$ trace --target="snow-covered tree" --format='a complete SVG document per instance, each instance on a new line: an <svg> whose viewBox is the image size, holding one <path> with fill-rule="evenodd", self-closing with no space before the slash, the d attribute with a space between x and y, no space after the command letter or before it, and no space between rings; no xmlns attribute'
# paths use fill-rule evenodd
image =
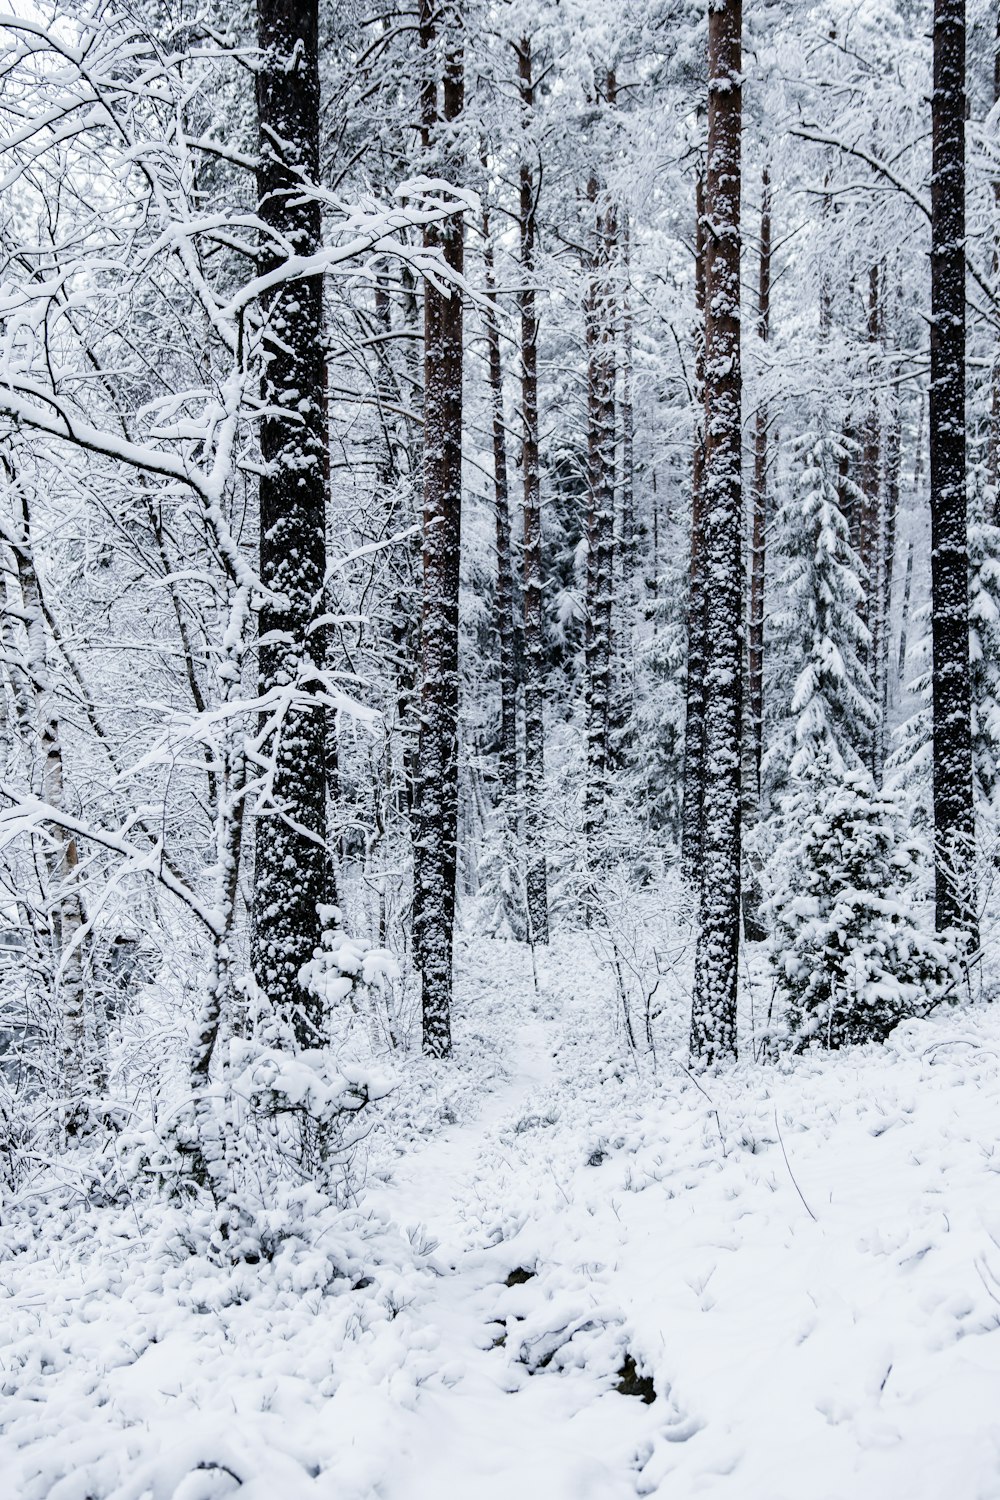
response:
<svg viewBox="0 0 1000 1500"><path fill-rule="evenodd" d="M812 431L793 443L794 489L777 514L778 547L786 562L780 578L781 604L775 620L786 683L788 728L783 744L770 748L771 763L784 757L791 775L801 775L812 761L826 755L837 772L861 765L874 717L871 682L864 660L870 637L858 611L864 592L859 561L851 543L850 523L844 507L861 504L860 492L843 471L854 450L844 440L822 431Z"/></svg>
<svg viewBox="0 0 1000 1500"><path fill-rule="evenodd" d="M1000 784L1000 527L977 518L969 526L969 609L970 623L971 723L974 773L978 799L986 805L994 803Z"/></svg>
<svg viewBox="0 0 1000 1500"><path fill-rule="evenodd" d="M780 891L772 900L774 927L770 950L783 1010L774 1038L799 1049L814 1043L828 1048L882 1039L905 1017L922 1013L959 975L953 950L921 928L915 901L915 880L924 856L922 848L904 834L899 800L889 792L876 790L867 770L842 770L821 752L800 773L785 809L787 836L771 862L770 877Z"/></svg>

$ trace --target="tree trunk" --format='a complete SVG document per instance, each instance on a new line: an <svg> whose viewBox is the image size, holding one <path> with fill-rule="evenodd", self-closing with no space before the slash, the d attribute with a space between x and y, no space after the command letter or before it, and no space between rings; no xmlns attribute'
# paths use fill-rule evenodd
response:
<svg viewBox="0 0 1000 1500"><path fill-rule="evenodd" d="M904 582L904 588L901 606L901 620L897 667L897 672L900 689L905 688L905 677L908 648L908 630L914 563L914 540L911 535L908 545Z"/></svg>
<svg viewBox="0 0 1000 1500"><path fill-rule="evenodd" d="M484 208L483 219L486 306L484 313L491 401L497 574L495 598L496 632L499 650L500 740L498 763L499 799L505 823L509 826L515 819L517 788L516 700L517 684L513 578L508 476L500 335L498 320L493 247L488 209Z"/></svg>
<svg viewBox="0 0 1000 1500"><path fill-rule="evenodd" d="M588 501L586 611L586 690L587 776L585 800L585 831L588 861L591 871L599 864L607 797L614 547L615 443L615 348L614 339L613 260L616 237L616 218L613 207L600 205L598 179L592 174L588 182L588 198L593 209L595 241L585 309L588 393Z"/></svg>
<svg viewBox="0 0 1000 1500"><path fill-rule="evenodd" d="M864 589L859 612L869 631L867 662L874 691L874 718L868 748L868 766L876 786L881 789L885 760L886 650L885 582L887 532L887 492L884 470L888 465L888 455L884 455L881 416L876 388L882 365L880 350L883 338L883 288L879 264L875 262L869 269L869 287L867 329L869 348L869 407L866 419L861 472L862 505L860 527L860 557Z"/></svg>
<svg viewBox="0 0 1000 1500"><path fill-rule="evenodd" d="M691 1058L700 1065L735 1056L740 904L741 849L742 545L740 306L741 0L723 0L708 11L708 137L705 192L706 254L704 575L705 583L704 735L704 780L701 894L691 1032Z"/></svg>
<svg viewBox="0 0 1000 1500"><path fill-rule="evenodd" d="M992 374L992 387L989 446L988 478L993 490L991 525L1000 526L1000 348L994 354ZM995 26L993 65L993 106L1000 102L1000 7L998 7ZM1000 279L1000 231L994 230L993 266L994 284ZM994 203L994 225L1000 223L1000 175L994 174L992 184Z"/></svg>
<svg viewBox="0 0 1000 1500"><path fill-rule="evenodd" d="M697 893L700 889L702 849L704 742L704 581L703 577L705 444L704 411L705 328L705 180L700 171L696 179L695 297L697 317L694 394L695 408L691 479L692 493L687 630L685 737L681 852L683 877L690 890Z"/></svg>
<svg viewBox="0 0 1000 1500"><path fill-rule="evenodd" d="M412 534L399 550L396 591L391 630L396 686L396 726L401 745L400 784L397 809L412 819L415 813L415 790L418 776L420 625L419 602L420 538ZM397 372L385 354L381 366L385 373L386 392L399 406L422 408L422 382L420 369L422 326L416 279L405 262L399 269L403 327L410 336L406 341L402 372ZM399 524L404 528L419 523L416 490L422 485L423 443L422 423L405 416L396 431L394 477L406 473L406 501ZM406 396L403 392L402 381L406 381Z"/></svg>
<svg viewBox="0 0 1000 1500"><path fill-rule="evenodd" d="M872 628L876 611L878 558L877 543L880 527L881 487L881 425L874 385L878 368L877 348L880 336L880 281L878 264L873 264L869 270L869 289L867 331L870 352L868 370L870 386L868 414L865 421L860 480L862 500L859 522L859 551L864 589L859 611L865 624Z"/></svg>
<svg viewBox="0 0 1000 1500"><path fill-rule="evenodd" d="M970 710L965 394L965 60L966 28L964 0L934 0L934 83L932 104L930 458L932 550L933 744L936 921L938 930L953 928L962 933L970 951L978 946L973 870L974 818Z"/></svg>
<svg viewBox="0 0 1000 1500"><path fill-rule="evenodd" d="M616 342L616 362L620 370L619 393L616 405L620 438L620 463L617 488L616 563L613 591L617 604L616 616L612 623L612 643L618 639L617 682L613 688L612 725L615 730L625 730L633 721L635 690L634 628L637 597L637 544L635 498L634 333L630 283L631 248L629 210L623 205L619 211L618 238L619 286L618 290L619 320Z"/></svg>
<svg viewBox="0 0 1000 1500"><path fill-rule="evenodd" d="M88 1114L86 1095L105 1082L105 1059L98 1057L93 1038L87 1037L86 990L81 935L85 919L77 877L78 855L76 837L56 827L51 828L52 844L45 849L49 913L54 949L56 998L59 1012L63 1101L62 1127L67 1135L76 1135L86 1126ZM29 503L26 491L19 487L21 506L20 533L12 548L22 604L22 617L26 637L25 674L32 691L42 800L58 813L66 811L65 776L58 702L51 677L40 582L35 566Z"/></svg>
<svg viewBox="0 0 1000 1500"><path fill-rule="evenodd" d="M859 557L861 552L862 506L858 503L856 489L847 483L851 476L851 455L855 450L855 434L850 418L844 425L842 451L838 464L838 507L848 522L852 549Z"/></svg>
<svg viewBox="0 0 1000 1500"><path fill-rule="evenodd" d="M749 704L755 777L754 803L758 813L760 808L764 710L764 616L766 560L767 482L768 460L768 412L765 402L759 397L755 416L749 631ZM769 169L766 164L762 171L757 333L762 346L768 343L770 325L771 265L771 189Z"/></svg>
<svg viewBox="0 0 1000 1500"><path fill-rule="evenodd" d="M269 414L261 422L260 576L271 593L259 610L260 693L309 688L323 662L322 641L309 631L322 606L327 489L322 277L310 277L279 286L266 302L267 333L263 399ZM257 984L291 1026L300 1047L320 1043L320 1003L301 988L297 975L320 939L317 905L325 899L327 886L324 712L318 707L288 707L272 740L273 780L269 804L258 814L253 908L252 963ZM287 253L305 257L317 251L321 236L320 204L303 196L302 186L318 180L319 98L316 0L258 0L258 37L261 54L256 79L259 128L258 213L273 235L263 243L258 270L263 277L279 269ZM288 418L272 413L287 408Z"/></svg>
<svg viewBox="0 0 1000 1500"><path fill-rule="evenodd" d="M908 544L900 619L900 632L897 662L897 680L901 693L905 688L905 678L908 650L908 634L915 552L914 538L911 533ZM916 441L912 489L915 508L920 504L924 470L924 408L921 400Z"/></svg>
<svg viewBox="0 0 1000 1500"><path fill-rule="evenodd" d="M537 359L538 323L535 294L536 200L535 177L525 142L520 167L519 227L522 288L520 295L522 412L524 660L524 833L529 938L534 945L548 943L547 875L542 819L544 788L544 624L543 620ZM524 129L528 128L534 104L531 41L524 36L516 46Z"/></svg>
<svg viewBox="0 0 1000 1500"><path fill-rule="evenodd" d="M414 950L422 977L423 1047L436 1057L450 1056L453 938L456 893L458 820L459 602L462 478L463 301L455 284L447 296L427 281L424 290L425 329L424 394L422 673L414 895ZM431 174L458 183L462 171L451 126L461 115L464 103L464 64L457 16L420 0L420 38L427 70L422 89L422 117L425 152L434 159ZM442 229L434 225L425 231L425 246L441 246L447 267L460 276L464 265L464 220L457 214ZM440 94L431 59L437 41L446 44Z"/></svg>

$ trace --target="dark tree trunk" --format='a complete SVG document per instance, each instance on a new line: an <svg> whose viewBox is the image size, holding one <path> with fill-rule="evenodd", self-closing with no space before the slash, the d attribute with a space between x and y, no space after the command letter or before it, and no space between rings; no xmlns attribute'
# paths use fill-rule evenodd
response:
<svg viewBox="0 0 1000 1500"><path fill-rule="evenodd" d="M613 264L616 236L616 217L612 206L600 207L598 180L592 175L588 183L588 197L594 213L594 248L585 309L588 392L588 451L587 474L588 498L586 606L586 690L587 776L585 806L585 828L588 860L592 871L599 863L607 795L614 548L615 458L615 369Z"/></svg>
<svg viewBox="0 0 1000 1500"><path fill-rule="evenodd" d="M754 805L759 813L763 744L764 700L764 609L765 595L768 452L768 412L764 400L758 399L755 417L748 664L749 708L755 778ZM762 172L757 334L762 344L767 345L770 329L771 265L771 188L769 170L766 164Z"/></svg>
<svg viewBox="0 0 1000 1500"><path fill-rule="evenodd" d="M876 606L878 560L877 541L879 532L882 491L881 480L881 424L874 386L878 370L877 348L880 337L880 281L878 264L873 264L869 270L869 288L867 330L870 352L868 373L872 388L869 395L869 409L865 420L860 479L862 499L859 521L859 551L864 589L859 611L865 624L873 629Z"/></svg>
<svg viewBox="0 0 1000 1500"><path fill-rule="evenodd" d="M862 508L857 499L857 490L847 482L851 477L851 454L855 449L855 432L849 419L843 430L843 450L838 463L838 499L839 507L849 526L852 550L859 556L861 551L862 516Z"/></svg>
<svg viewBox="0 0 1000 1500"><path fill-rule="evenodd" d="M524 675L524 834L529 938L534 945L548 943L548 900L542 812L544 793L544 623L543 619L537 358L538 324L534 283L536 244L536 197L535 176L525 143L520 168L519 225L522 287L520 293L522 414ZM531 40L524 36L517 45L519 86L525 130L534 107Z"/></svg>
<svg viewBox="0 0 1000 1500"><path fill-rule="evenodd" d="M833 288L829 268L825 260L820 265L819 306L819 336L821 344L828 340L832 326L833 314ZM824 179L821 212L821 241L828 244L833 236L832 218L835 211L831 194L828 190L830 173L828 169L824 175Z"/></svg>
<svg viewBox="0 0 1000 1500"><path fill-rule="evenodd" d="M704 716L704 527L705 430L704 425L705 303L705 181L700 171L696 181L695 294L697 323L695 366L695 411L691 482L692 492L687 629L685 738L681 852L684 881L695 894L700 890L703 814Z"/></svg>
<svg viewBox="0 0 1000 1500"><path fill-rule="evenodd" d="M735 1056L741 872L741 709L743 660L741 418L740 316L741 0L715 0L708 17L708 136L705 195L706 263L704 564L705 604L703 829L700 913L692 1013L691 1050L693 1061L703 1064Z"/></svg>
<svg viewBox="0 0 1000 1500"><path fill-rule="evenodd" d="M279 287L266 303L268 361L262 397L269 412L287 408L289 417L269 415L261 423L261 447L265 466L260 483L260 577L272 594L259 611L261 694L291 686L312 687L316 667L323 665L323 642L309 630L322 605L327 486L322 277L310 277ZM297 982L300 967L311 958L319 937L318 905L327 896L324 713L320 707L290 708L270 749L274 758L272 810L258 818L253 908L252 965L257 983L292 1026L299 1045L317 1045L320 1007ZM256 77L259 141L258 193L260 217L274 235L262 245L259 270L264 276L280 267L287 251L305 257L317 251L322 233L319 203L303 198L302 184L318 180L319 91L316 0L258 0L258 36L261 58Z"/></svg>
<svg viewBox="0 0 1000 1500"><path fill-rule="evenodd" d="M970 710L965 394L965 61L966 29L964 0L934 0L934 82L932 104L930 458L932 550L933 760L936 918L938 930L953 928L963 933L970 949L978 946L973 873L974 818Z"/></svg>
<svg viewBox="0 0 1000 1500"><path fill-rule="evenodd" d="M398 729L402 744L402 792L400 810L409 815L415 833L416 791L418 778L419 730L420 609L421 546L419 536L413 534L399 553L399 577L392 629L394 660L397 681L396 708ZM405 263L399 268L403 326L412 337L406 341L401 374L407 389L405 402L397 374L391 365L384 366L392 377L392 394L397 403L423 409L422 360L422 311L417 293L417 280ZM400 435L399 460L405 455L409 501L400 523L406 528L420 523L418 496L423 484L423 422L414 423L407 419Z"/></svg>
<svg viewBox="0 0 1000 1500"><path fill-rule="evenodd" d="M463 302L455 284L447 295L427 281L424 288L424 339L423 575L419 754L414 883L414 951L422 979L423 1047L431 1056L450 1055L458 819L458 621L462 483ZM459 118L464 104L463 54L458 17L420 0L420 37L427 73L422 86L422 118L425 152L433 158L433 174L457 182L462 174L452 132L440 143L441 130ZM458 214L443 226L425 229L425 245L440 248L449 269L460 276L464 266L464 222ZM432 57L437 44L444 42L443 78L439 86Z"/></svg>
<svg viewBox="0 0 1000 1500"><path fill-rule="evenodd" d="M992 375L992 390L989 447L988 477L993 489L993 501L991 523L995 526L1000 525L1000 349L994 355ZM995 28L993 66L993 104L1000 102L1000 7L998 7ZM1000 230L994 229L993 261L994 283L1000 278ZM1000 223L1000 175L994 174L992 184L994 203L994 225Z"/></svg>
<svg viewBox="0 0 1000 1500"><path fill-rule="evenodd" d="M484 208L483 219L486 307L484 313L487 343L491 403L497 574L495 601L496 632L499 650L500 738L498 763L499 799L505 823L510 827L516 819L517 774L516 716L517 673L516 666L514 600L508 477L500 334L498 321L493 248L488 210Z"/></svg>
<svg viewBox="0 0 1000 1500"><path fill-rule="evenodd" d="M908 545L903 594L901 606L901 620L897 667L897 672L900 688L904 688L908 648L908 631L914 564L914 541L912 535Z"/></svg>

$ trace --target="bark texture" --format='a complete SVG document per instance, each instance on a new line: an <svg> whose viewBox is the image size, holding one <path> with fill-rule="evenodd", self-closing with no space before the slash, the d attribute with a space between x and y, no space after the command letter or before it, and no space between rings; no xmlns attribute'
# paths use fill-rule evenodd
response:
<svg viewBox="0 0 1000 1500"><path fill-rule="evenodd" d="M519 178L519 222L522 287L519 295L520 311L522 410L524 674L524 840L526 856L526 887L529 936L532 943L548 943L547 872L542 814L545 768L544 745L544 638L537 356L538 322L534 282L537 229L536 179L526 143L522 155ZM534 106L531 38L523 37L517 45L519 89L526 129Z"/></svg>
<svg viewBox="0 0 1000 1500"><path fill-rule="evenodd" d="M753 800L758 811L760 802L764 712L764 610L766 566L767 479L768 475L768 411L764 400L758 400L754 425L753 509L752 516L748 661L749 712L755 781ZM772 231L771 226L771 188L769 168L766 164L762 171L762 185L758 279L757 333L762 345L767 345L770 329Z"/></svg>
<svg viewBox="0 0 1000 1500"><path fill-rule="evenodd" d="M993 490L991 522L994 526L1000 525L1000 348L994 352L988 460L988 478ZM995 106L1000 100L1000 8L998 8L995 25L993 63L993 82L992 101ZM994 228L993 265L994 284L1000 277L1000 229ZM992 185L994 202L994 225L1000 225L1000 176L994 176Z"/></svg>
<svg viewBox="0 0 1000 1500"><path fill-rule="evenodd" d="M486 303L484 314L487 344L491 408L497 574L495 600L496 633L499 651L500 735L498 764L499 800L505 821L509 826L515 819L517 788L516 692L517 684L514 602L506 429L503 392L503 374L491 227L489 213L484 209L483 220Z"/></svg>
<svg viewBox="0 0 1000 1500"><path fill-rule="evenodd" d="M421 702L414 886L414 950L422 981L423 1049L438 1058L450 1054L458 821L458 621L462 475L463 301L456 284L447 295L428 282L424 291L423 592L421 619ZM458 183L462 165L449 126L461 116L464 102L464 70L460 21L453 8L442 12L423 0L420 11L420 36L426 67L422 96L424 141L436 175ZM460 215L425 231L425 245L440 246L448 269L460 276L464 266L464 222Z"/></svg>
<svg viewBox="0 0 1000 1500"><path fill-rule="evenodd" d="M965 390L965 205L966 21L964 0L934 0L932 128L930 470L932 546L933 759L936 921L938 930L953 928L962 933L970 948L978 947L973 884L974 813L970 716L971 691L969 666Z"/></svg>
<svg viewBox="0 0 1000 1500"><path fill-rule="evenodd" d="M266 366L263 397L269 413L260 426L264 470L260 483L260 575L270 594L259 615L260 693L315 686L316 665L322 665L322 642L310 629L323 604L327 479L322 277L312 277L280 285L267 302ZM320 1005L301 988L297 975L320 939L317 906L327 892L325 749L324 713L320 707L289 707L271 741L273 780L270 804L257 822L251 963L258 985L293 1028L299 1046L317 1045ZM294 255L307 256L317 251L322 231L319 202L303 198L302 186L317 181L319 132L318 15L315 0L258 0L258 38L262 56L256 78L259 137L259 216L274 233L262 246L260 272L264 276L281 268L286 244Z"/></svg>
<svg viewBox="0 0 1000 1500"><path fill-rule="evenodd" d="M692 490L687 631L687 656L682 827L682 869L686 884L696 895L700 890L703 814L704 722L704 533L705 432L704 423L705 325L705 176L700 172L696 180L695 299L696 303L695 414L691 480Z"/></svg>
<svg viewBox="0 0 1000 1500"><path fill-rule="evenodd" d="M692 1061L705 1064L736 1056L737 967L740 929L741 820L742 577L741 379L740 338L741 0L725 0L710 7L708 21L708 136L705 187L705 429L706 433L704 515L704 773L700 916L696 956L691 1038Z"/></svg>
<svg viewBox="0 0 1000 1500"><path fill-rule="evenodd" d="M586 666L587 778L585 804L585 826L588 860L591 870L599 864L607 797L611 680L611 651L614 551L615 469L615 303L613 279L617 231L616 213L612 205L602 203L598 179L592 175L588 183L588 196L594 217L594 240L585 310L588 388Z"/></svg>

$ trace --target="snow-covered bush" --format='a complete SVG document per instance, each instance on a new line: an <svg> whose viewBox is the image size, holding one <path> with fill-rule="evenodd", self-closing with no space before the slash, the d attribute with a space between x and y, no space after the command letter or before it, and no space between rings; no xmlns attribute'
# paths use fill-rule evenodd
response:
<svg viewBox="0 0 1000 1500"><path fill-rule="evenodd" d="M335 1044L342 1044L359 1021L371 1045L378 1047L384 1029L376 1015L377 1011L391 1012L390 992L400 979L400 969L396 958L387 950L350 936L344 928L341 910L335 906L321 906L319 915L323 925L321 946L299 974L303 986L323 1003L324 1033Z"/></svg>
<svg viewBox="0 0 1000 1500"><path fill-rule="evenodd" d="M771 956L784 1013L781 1029L774 1037L800 1049L812 1043L832 1047L883 1039L899 1021L926 1008L959 973L954 949L920 929L912 897L920 847L902 834L900 805L890 792L877 791L866 772L855 770L836 775L825 757L806 771L785 807L786 836L773 861L781 870L782 894L770 902L774 917Z"/></svg>
<svg viewBox="0 0 1000 1500"><path fill-rule="evenodd" d="M148 1121L121 1138L121 1153L127 1180L156 1184L172 1198L186 1200L208 1189L216 1207L215 1249L230 1258L263 1257L267 1251L257 1230L266 1222L273 1240L276 1208L295 1187L308 1182L333 1205L351 1199L354 1189L351 1172L354 1150L367 1131L366 1107L388 1094L392 1082L377 1062L379 1023L372 998L398 977L398 965L389 953L346 935L338 908L321 908L324 929L322 945L300 972L304 987L323 1002L322 1023L313 1048L296 1047L289 1029L247 975L240 983L245 1005L237 1027L231 1018L217 1044L209 1086L180 1104L160 1126Z"/></svg>
<svg viewBox="0 0 1000 1500"><path fill-rule="evenodd" d="M263 1010L248 1039L233 1037L229 1044L227 1093L231 1102L232 1128L238 1140L237 1156L248 1155L255 1173L269 1160L274 1177L303 1177L336 1196L348 1177L353 1149L367 1130L359 1118L367 1105L388 1093L390 1082L373 1058L378 1045L374 998L400 974L394 956L346 933L338 907L322 907L319 914L324 925L322 944L299 974L303 987L323 1002L322 1030L314 1047L295 1050L274 1029L274 1019Z"/></svg>

